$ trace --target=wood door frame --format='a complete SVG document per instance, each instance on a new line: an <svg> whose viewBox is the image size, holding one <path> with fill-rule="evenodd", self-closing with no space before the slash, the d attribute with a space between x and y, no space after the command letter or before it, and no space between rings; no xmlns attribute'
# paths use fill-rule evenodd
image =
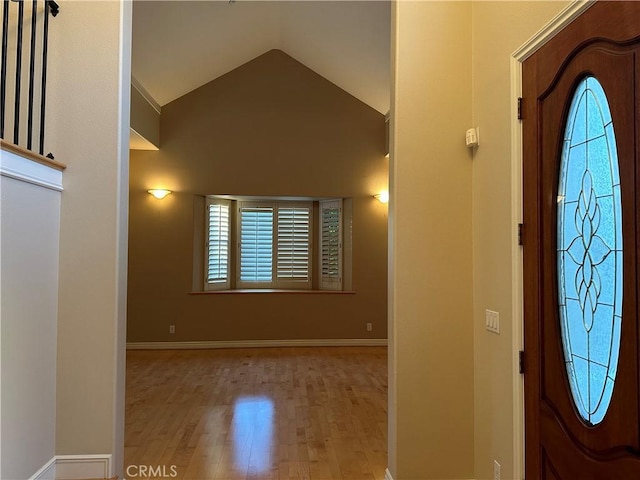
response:
<svg viewBox="0 0 640 480"><path fill-rule="evenodd" d="M512 331L513 413L514 436L513 449L514 474L519 478L524 478L525 421L524 416L524 379L519 370L519 351L523 350L524 342L523 280L523 252L518 240L518 225L523 222L523 174L522 170L523 154L523 130L522 121L518 119L518 110L517 99L522 96L522 63L536 52L576 18L594 4L596 0L574 0L511 55L510 64L511 121L511 210L512 308L513 327Z"/></svg>

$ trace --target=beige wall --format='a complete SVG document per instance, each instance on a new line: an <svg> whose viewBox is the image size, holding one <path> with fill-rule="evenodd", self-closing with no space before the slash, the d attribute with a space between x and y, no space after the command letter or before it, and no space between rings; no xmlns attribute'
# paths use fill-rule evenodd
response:
<svg viewBox="0 0 640 480"><path fill-rule="evenodd" d="M61 208L58 345L56 454L114 454L114 473L121 475L124 385L124 290L126 286L126 236L128 153L130 62L126 37L130 30L130 2L108 1L63 1L60 15L51 22L47 122L47 151L53 151L57 160L67 164Z"/></svg>
<svg viewBox="0 0 640 480"><path fill-rule="evenodd" d="M472 163L463 138L471 120L471 4L467 2L423 2L401 1L394 4L392 65L393 69L391 170L391 251L393 266L391 277L390 342L389 468L394 480L469 479L474 477L474 419L472 298Z"/></svg>
<svg viewBox="0 0 640 480"><path fill-rule="evenodd" d="M383 116L280 51L274 50L163 107L161 121L161 149L157 152L132 151L130 197L128 342L296 339L386 338L387 208L371 196L387 186L387 164L384 154L385 128ZM353 294L220 294L188 295L193 289L194 251L200 257L199 242L194 242L194 223L204 222L194 211L194 199L207 194L353 197ZM161 202L151 197L145 190L156 187L167 187L175 192ZM373 323L373 332L366 332L366 322ZM170 324L176 325L176 334L169 335Z"/></svg>
<svg viewBox="0 0 640 480"><path fill-rule="evenodd" d="M513 370L516 351L513 347L513 294L512 275L512 242L515 226L512 221L512 209L511 106L516 100L510 95L510 55L566 6L568 2L543 2L535 1L501 2L473 1L473 125L480 127L480 145L473 159L473 230L474 312L475 440L475 479L493 479L493 459L502 464L502 479L522 478L518 472L514 472L514 452L519 428L514 419L514 389L520 382ZM500 336L487 332L484 327L485 308L500 312Z"/></svg>

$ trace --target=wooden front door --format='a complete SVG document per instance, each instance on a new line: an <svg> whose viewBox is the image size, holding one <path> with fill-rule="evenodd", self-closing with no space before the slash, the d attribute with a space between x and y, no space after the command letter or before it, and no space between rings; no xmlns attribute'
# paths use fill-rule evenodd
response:
<svg viewBox="0 0 640 480"><path fill-rule="evenodd" d="M523 63L523 109L524 151L523 180L524 228L525 466L527 480L640 480L640 341L638 304L640 260L640 2L597 2Z"/></svg>

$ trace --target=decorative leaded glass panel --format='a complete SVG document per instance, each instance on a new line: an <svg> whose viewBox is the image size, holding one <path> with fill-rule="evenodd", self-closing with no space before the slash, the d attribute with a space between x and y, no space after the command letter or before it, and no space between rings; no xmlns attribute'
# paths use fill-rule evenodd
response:
<svg viewBox="0 0 640 480"><path fill-rule="evenodd" d="M578 85L571 102L563 139L558 193L557 254L560 320L564 355L571 392L577 410L587 424L595 425L603 420L611 400L617 371L622 315L622 213L618 162L613 123L606 95L599 81L594 76L588 76Z"/></svg>

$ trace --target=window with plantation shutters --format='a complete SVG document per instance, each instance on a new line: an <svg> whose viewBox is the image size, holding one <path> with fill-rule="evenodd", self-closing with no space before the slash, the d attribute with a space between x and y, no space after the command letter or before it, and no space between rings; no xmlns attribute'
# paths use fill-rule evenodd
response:
<svg viewBox="0 0 640 480"><path fill-rule="evenodd" d="M328 200L320 202L320 238L319 242L320 246L320 288L326 290L342 290L342 200Z"/></svg>
<svg viewBox="0 0 640 480"><path fill-rule="evenodd" d="M312 210L312 206L292 206L278 205L277 210L277 277L278 283L310 283L310 262L311 228L310 222Z"/></svg>
<svg viewBox="0 0 640 480"><path fill-rule="evenodd" d="M302 289L311 288L311 220L313 208L311 202L247 202L243 201L238 203L238 256L239 270L236 284L238 288L287 288Z"/></svg>
<svg viewBox="0 0 640 480"><path fill-rule="evenodd" d="M245 289L318 290L342 290L345 286L343 279L343 200L326 200L273 198L214 196L206 196L204 250L204 291ZM348 265L346 285L350 283ZM315 247L319 250L319 255L314 252Z"/></svg>
<svg viewBox="0 0 640 480"><path fill-rule="evenodd" d="M240 269L238 281L238 286L270 286L273 279L273 242L274 220L274 207L266 205L256 205L249 203L241 202L239 209L239 259Z"/></svg>
<svg viewBox="0 0 640 480"><path fill-rule="evenodd" d="M207 218L206 226L207 232L207 240L205 246L205 257L206 261L205 276L205 290L211 290L226 289L230 287L229 278L230 215L230 202L224 200L208 199L206 204Z"/></svg>

